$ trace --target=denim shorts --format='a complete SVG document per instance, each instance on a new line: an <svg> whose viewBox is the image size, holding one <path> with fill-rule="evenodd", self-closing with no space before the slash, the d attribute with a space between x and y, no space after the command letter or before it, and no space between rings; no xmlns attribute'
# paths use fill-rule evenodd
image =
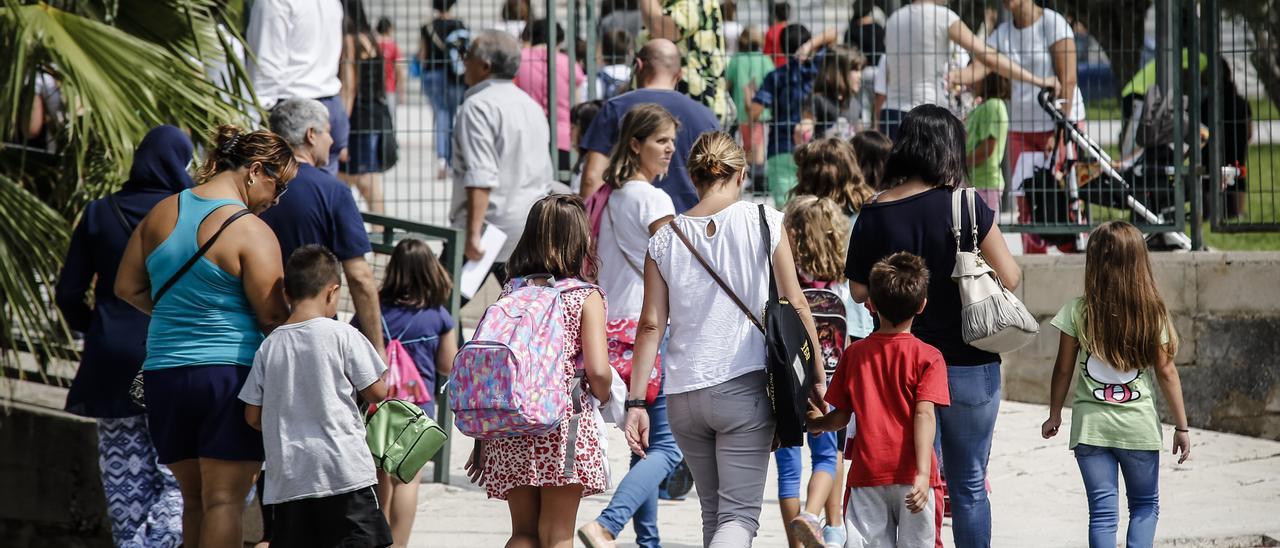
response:
<svg viewBox="0 0 1280 548"><path fill-rule="evenodd" d="M247 366L219 364L186 366L144 371L145 398L150 431L160 464L167 464L197 458L208 458L238 461L264 461L264 452L261 433L249 426L244 415L245 405L237 397L251 369Z"/></svg>
<svg viewBox="0 0 1280 548"><path fill-rule="evenodd" d="M371 132L353 132L348 150L348 160L343 168L343 172L351 175L371 173L380 173L384 171L382 167L381 146L382 133L370 131Z"/></svg>

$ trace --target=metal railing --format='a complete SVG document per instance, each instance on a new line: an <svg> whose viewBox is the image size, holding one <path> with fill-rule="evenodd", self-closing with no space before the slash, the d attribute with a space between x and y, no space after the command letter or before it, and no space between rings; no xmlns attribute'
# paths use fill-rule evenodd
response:
<svg viewBox="0 0 1280 548"><path fill-rule="evenodd" d="M1280 174L1280 113L1273 101L1280 92L1280 28L1266 27L1272 19L1254 13L1275 7L1246 0L1047 0L1035 2L1067 19L1077 54L1076 80L1086 114L1079 125L1082 134L1098 145L1101 155L1075 150L1077 161L1051 186L1023 188L1035 171L1013 169L1018 160L1006 152L1002 162L1005 179L1003 210L1038 208L1035 215L1004 215L1000 221L1004 231L1064 235L1080 233L1106 220L1129 219L1148 232L1190 232L1196 248L1203 247L1202 224L1188 219L1207 219L1215 232L1280 231ZM444 225L453 189L433 145L451 137L452 131L428 103L440 101L433 79L401 81L403 101L397 105L395 136L401 144L401 163L382 175L388 216ZM581 67L586 79L568 78L568 97L599 98L595 75L604 14L636 7L633 0L551 0L535 1L477 0L458 2L448 16L462 21L472 32L495 27L515 33L538 20L544 35L554 36L557 25L564 31L563 57L549 56L547 74L557 74L557 64ZM908 1L876 0L867 21L853 11L864 3L829 0L793 0L789 22L804 24L814 35L830 30L853 46L860 35L848 31L852 26L880 24ZM1153 82L1160 82L1167 95L1186 97L1186 118L1173 116L1171 142L1189 145L1146 151L1132 158L1133 129L1141 113L1142 100ZM387 0L365 0L371 18L388 17L395 25L394 38L404 55L398 66L408 67L421 44L419 24L429 27L438 16L429 4ZM721 23L727 50L719 53L726 64L733 59L738 29L769 29L777 0L741 0L734 3L736 18ZM945 4L983 40L1013 18L1007 10L975 0L954 0ZM857 124L869 129L874 105L874 68L864 71ZM1011 130L1047 115L1038 107L1025 102L1008 105ZM973 89L961 89L946 104L961 118L972 112L975 102ZM554 129L567 112L549 108L550 152L568 147ZM1234 98L1212 91L1222 89L1227 70L1251 116L1245 117ZM946 57L949 69L964 67L967 55L951 46ZM1179 51L1192 58L1223 59L1226 63L1187 63L1179 70ZM1048 52L1015 49L1001 52L1027 61ZM1119 178L1108 176L1099 164L1112 159L1121 164ZM565 91L555 77L546 79L547 95L553 98ZM429 61L416 63L424 74L445 68ZM750 190L754 199L765 200L769 194L767 186ZM528 10L524 19L510 19L512 6ZM1155 215L1135 214L1130 199ZM784 131L790 127L775 120L768 125ZM1243 127L1252 139L1233 138ZM567 182L570 173L561 171L558 178ZM1207 139L1201 139L1200 126L1207 128Z"/></svg>

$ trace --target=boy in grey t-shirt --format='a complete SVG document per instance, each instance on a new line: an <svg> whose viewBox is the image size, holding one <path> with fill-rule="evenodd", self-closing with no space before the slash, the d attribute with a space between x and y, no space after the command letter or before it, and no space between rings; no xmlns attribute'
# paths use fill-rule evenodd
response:
<svg viewBox="0 0 1280 548"><path fill-rule="evenodd" d="M378 506L373 486L377 483L373 461L365 441L364 421L357 405L357 396L367 402L381 402L388 393L381 376L387 370L372 345L357 329L335 320L340 287L338 260L324 247L312 245L299 248L291 255L285 269L285 294L292 308L291 316L263 342L239 397L246 405L245 416L250 425L262 431L266 458L264 504L274 505L273 547L306 546L389 546L392 541L389 527Z"/></svg>

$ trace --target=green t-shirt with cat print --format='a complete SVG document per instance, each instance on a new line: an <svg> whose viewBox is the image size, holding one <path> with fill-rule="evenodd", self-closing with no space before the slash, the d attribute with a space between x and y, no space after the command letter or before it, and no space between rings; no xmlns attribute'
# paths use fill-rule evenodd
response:
<svg viewBox="0 0 1280 548"><path fill-rule="evenodd" d="M1119 371L1100 356L1091 354L1087 351L1085 343L1082 339L1075 363L1077 379L1072 408L1072 420L1069 447L1073 448L1080 443L1096 446L1133 450L1160 450L1162 446L1162 432L1154 398L1154 364L1126 372ZM1050 323L1065 334L1080 339L1084 330L1085 303L1080 296L1066 303Z"/></svg>

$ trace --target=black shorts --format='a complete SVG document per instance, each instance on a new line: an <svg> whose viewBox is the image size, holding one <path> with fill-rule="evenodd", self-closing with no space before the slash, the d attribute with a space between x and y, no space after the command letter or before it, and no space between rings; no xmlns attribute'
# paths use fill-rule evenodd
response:
<svg viewBox="0 0 1280 548"><path fill-rule="evenodd" d="M391 531L378 505L373 486L350 492L326 497L301 499L270 505L273 515L273 529L271 541L272 548L302 548L323 547L346 548L380 548L392 545Z"/></svg>
<svg viewBox="0 0 1280 548"><path fill-rule="evenodd" d="M204 458L238 461L264 461L264 454L261 433L249 426L244 417L245 404L238 399L238 395L250 371L250 367L239 365L194 365L144 371L144 388L150 432L160 464L169 464L187 459Z"/></svg>

